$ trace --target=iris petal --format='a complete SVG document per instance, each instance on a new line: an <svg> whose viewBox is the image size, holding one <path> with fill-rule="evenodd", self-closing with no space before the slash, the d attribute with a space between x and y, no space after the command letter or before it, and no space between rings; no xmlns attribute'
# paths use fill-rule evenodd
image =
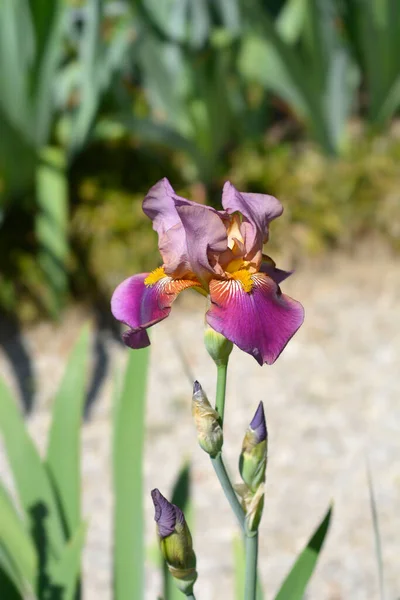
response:
<svg viewBox="0 0 400 600"><path fill-rule="evenodd" d="M275 263L269 256L263 255L262 257L263 261L260 266L259 271L267 275L272 278L275 283L279 284L293 274L293 271L287 271L277 268Z"/></svg>
<svg viewBox="0 0 400 600"><path fill-rule="evenodd" d="M215 256L227 249L226 229L220 214L210 206L202 205L188 200L176 194L168 180L164 178L158 182L150 189L143 202L143 209L145 213L153 222L153 228L159 235L159 249L162 256L166 273L176 278L190 277L190 273L195 273L201 280L208 281L214 272Z"/></svg>
<svg viewBox="0 0 400 600"><path fill-rule="evenodd" d="M272 364L278 357L288 342L301 325L304 318L304 309L300 303L281 293L278 285L268 276L262 273L258 273L252 276L253 287L250 293L244 291L240 281L234 280L211 280L210 285L211 307L207 313L206 318L210 326L235 344L244 351L250 354L262 365L263 363Z"/></svg>
<svg viewBox="0 0 400 600"><path fill-rule="evenodd" d="M186 235L179 216L175 207L175 199L185 200L177 196L167 178L163 178L150 189L143 202L143 212L153 221L153 229L158 233L159 241L159 249L163 259L165 269L168 274L174 274L178 277L181 277L190 270L187 253L186 242Z"/></svg>
<svg viewBox="0 0 400 600"><path fill-rule="evenodd" d="M228 242L226 228L223 221L218 213L209 207L193 203L190 205L176 201L176 208L181 220L186 233L186 241L189 260L192 271L203 281L208 282L215 273L215 265L218 255L226 250ZM214 261L214 265L210 264Z"/></svg>
<svg viewBox="0 0 400 600"><path fill-rule="evenodd" d="M162 278L153 285L148 286L144 282L150 273L143 273L124 280L116 289L111 299L111 310L116 319L128 325L131 329L123 334L123 341L132 348L141 348L149 345L149 338L144 330L164 319L169 315L173 301L182 290L199 285L197 281L185 280L174 280L167 276Z"/></svg>
<svg viewBox="0 0 400 600"><path fill-rule="evenodd" d="M264 243L268 240L269 228L269 223L282 214L283 208L279 200L272 196L264 194L239 192L230 182L226 182L223 189L222 200L223 208L230 214L238 212L243 216L244 220L241 226L242 233L244 234L245 242L246 255L250 257L261 251L263 242Z"/></svg>

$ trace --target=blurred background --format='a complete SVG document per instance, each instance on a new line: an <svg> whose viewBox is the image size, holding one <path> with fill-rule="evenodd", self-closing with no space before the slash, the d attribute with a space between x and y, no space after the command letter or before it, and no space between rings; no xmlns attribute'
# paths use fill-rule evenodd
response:
<svg viewBox="0 0 400 600"><path fill-rule="evenodd" d="M232 459L255 404L263 395L275 433L275 458L271 458L271 509L265 521L265 580L274 590L331 497L338 499L337 526L310 598L369 600L377 595L373 542L365 472L365 452L370 453L382 517L389 598L399 597L400 583L394 550L400 538L399 506L400 498L399 451L398 356L400 349L399 293L400 207L400 9L398 0L1 0L0 17L0 370L18 394L33 435L43 445L48 421L48 408L68 352L85 318L93 318L93 352L84 437L84 504L98 526L91 529L84 565L89 574L85 598L109 599L110 523L106 520L113 498L103 472L109 461L109 392L112 369L126 359L109 312L110 293L124 277L159 266L156 237L140 206L146 191L165 175L180 195L219 207L221 187L228 178L241 190L273 194L282 201L286 212L272 227L269 253L284 267L298 270L284 289L304 303L308 320L275 367L261 369L236 353L232 378ZM221 557L234 529L217 487L205 493L211 475L197 449L187 407L192 373L213 390L212 366L201 346L202 308L189 294L173 318L154 331L150 389L146 482L153 487L171 486L172 475L160 466L160 455L171 457L171 471L178 470L182 455L193 453L196 492L199 496L199 528L209 541L199 540L205 589L198 598L213 600L221 577L207 551ZM209 511L220 504L219 520L227 526L216 544ZM222 575L229 591L233 567L227 555ZM152 594L157 595L156 575L149 570Z"/></svg>

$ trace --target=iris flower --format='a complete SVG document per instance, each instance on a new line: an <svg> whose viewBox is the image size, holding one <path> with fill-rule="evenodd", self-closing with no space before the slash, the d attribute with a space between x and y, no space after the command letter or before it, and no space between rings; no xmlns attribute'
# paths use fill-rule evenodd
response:
<svg viewBox="0 0 400 600"><path fill-rule="evenodd" d="M169 315L172 304L180 292L191 287L209 297L209 308L206 314L206 320L210 327L224 336L244 351L252 355L261 364L272 364L303 322L304 312L301 303L281 293L279 284L292 273L275 268L273 260L263 254L263 246L268 240L270 222L282 214L282 205L275 197L263 194L239 192L229 181L225 183L222 195L222 211L190 201L177 195L165 177L150 189L143 203L143 210L152 221L159 238L159 250L164 264L150 273L137 274L123 281L116 289L112 297L111 306L114 317L130 328L122 335L126 345L134 349L148 346L150 342L146 330Z"/></svg>

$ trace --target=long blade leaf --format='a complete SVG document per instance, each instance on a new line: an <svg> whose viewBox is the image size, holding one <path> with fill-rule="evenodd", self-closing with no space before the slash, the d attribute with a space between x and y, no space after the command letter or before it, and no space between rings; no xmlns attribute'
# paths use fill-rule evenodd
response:
<svg viewBox="0 0 400 600"><path fill-rule="evenodd" d="M380 594L380 600L385 600L385 592L384 581L383 564L382 549L380 532L378 515L371 472L369 464L367 461L367 473L371 512L374 532L377 565L378 569L379 588Z"/></svg>
<svg viewBox="0 0 400 600"><path fill-rule="evenodd" d="M313 573L329 527L333 508L331 506L328 510L323 519L303 550L298 557L294 565L284 581L274 600L302 600L309 581Z"/></svg>
<svg viewBox="0 0 400 600"><path fill-rule="evenodd" d="M38 210L35 226L39 247L38 258L48 285L49 296L48 307L53 316L57 317L64 303L68 284L66 263L68 251L68 191L67 178L65 170L65 159L61 150L54 147L48 147L43 150L41 157L41 162L37 169L36 185Z"/></svg>
<svg viewBox="0 0 400 600"><path fill-rule="evenodd" d="M53 482L57 491L66 523L67 536L76 530L81 520L80 511L80 432L84 408L89 339L89 327L85 326L70 356L67 367L54 403L52 423L49 435L47 454L47 464Z"/></svg>
<svg viewBox="0 0 400 600"><path fill-rule="evenodd" d="M23 583L20 579L19 574L11 558L8 554L3 545L0 542L0 598L5 598L8 600L23 600Z"/></svg>
<svg viewBox="0 0 400 600"><path fill-rule="evenodd" d="M76 597L76 591L80 570L82 550L84 545L87 528L87 523L82 522L72 537L65 546L64 550L59 561L51 566L50 575L54 586L62 591L62 600L74 600Z"/></svg>
<svg viewBox="0 0 400 600"><path fill-rule="evenodd" d="M119 600L141 600L144 596L144 560L145 556L143 522L143 475L142 471L145 421L145 406L147 373L149 352L148 348L130 352L121 393L117 399L115 410L113 428L113 458L115 503L114 516L114 595Z"/></svg>
<svg viewBox="0 0 400 600"><path fill-rule="evenodd" d="M59 555L64 544L64 532L56 497L46 469L42 463L36 448L27 432L24 421L15 400L2 380L0 378L0 430L2 434L8 459L16 485L21 505L30 521L32 529L38 528L38 520L45 524L47 551L51 556L55 557Z"/></svg>
<svg viewBox="0 0 400 600"><path fill-rule="evenodd" d="M1 548L0 553L0 566L5 571L21 593L27 590L27 583L31 591L35 588L35 582L37 562L37 558L35 549L24 523L17 513L3 485L0 482L0 529L1 533L0 544Z"/></svg>

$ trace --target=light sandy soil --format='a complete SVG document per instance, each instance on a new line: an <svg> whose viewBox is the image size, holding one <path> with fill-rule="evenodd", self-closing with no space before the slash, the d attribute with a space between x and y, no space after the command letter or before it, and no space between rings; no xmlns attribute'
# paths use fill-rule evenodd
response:
<svg viewBox="0 0 400 600"><path fill-rule="evenodd" d="M335 506L331 532L306 597L310 600L371 600L379 597L373 533L366 475L367 456L371 466L380 520L387 595L388 600L400 599L400 304L400 265L393 259L382 257L371 263L365 260L335 259L316 269L301 269L282 288L304 303L307 321L273 367L259 367L255 360L235 349L231 358L225 431L225 457L232 473L237 473L237 459L243 434L260 398L265 402L269 431L269 457L266 504L260 537L260 570L267 600L272 599L283 577L332 500ZM185 374L180 353L184 355L188 367L212 398L215 382L215 370L202 345L203 299L189 296L173 308L171 317L154 328L152 339L151 372L147 413L147 434L145 472L145 490L157 487L167 496L183 460L191 459L195 516L194 539L198 560L197 600L233 599L232 541L238 530L205 454L197 446L190 410L191 383ZM83 431L83 458L84 514L89 518L90 526L84 560L84 600L111 600L111 517L112 503L110 461L111 372L123 366L127 352L105 331L98 337L97 350L103 347L105 363L98 363L98 374L106 375ZM69 312L60 327L43 323L24 333L23 344L31 356L36 393L34 410L28 421L34 439L44 449L49 419L49 407L68 353L85 316L76 310ZM147 573L147 600L154 600L161 589L157 570L148 562ZM149 547L154 543L153 510L149 492L146 496L146 533ZM15 376L5 352L0 353L0 372L17 392ZM8 334L5 347L19 357L20 350L12 334ZM11 486L4 455L0 456L0 475ZM29 381L24 392L30 395Z"/></svg>

